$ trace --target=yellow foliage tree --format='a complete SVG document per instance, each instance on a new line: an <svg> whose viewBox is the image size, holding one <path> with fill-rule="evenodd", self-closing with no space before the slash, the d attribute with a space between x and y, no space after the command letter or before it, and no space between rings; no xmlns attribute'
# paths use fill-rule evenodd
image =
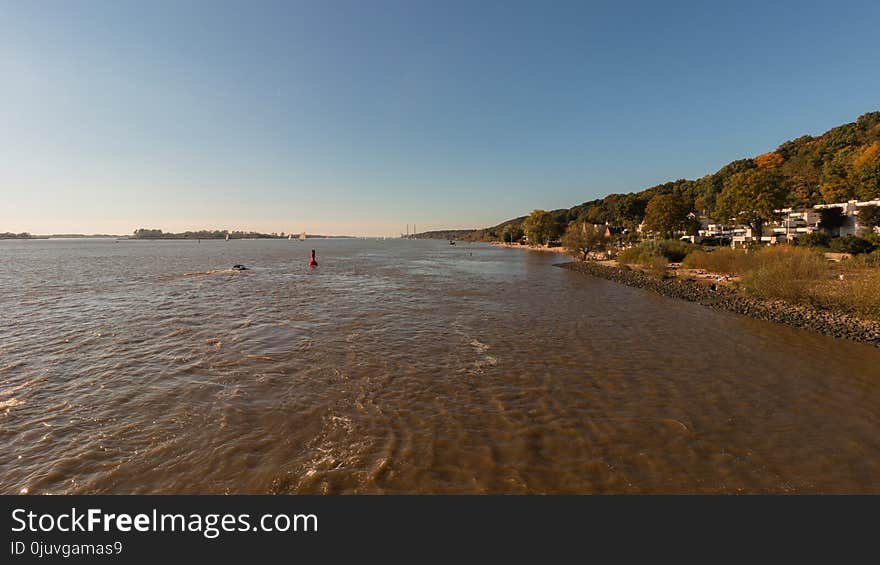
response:
<svg viewBox="0 0 880 565"><path fill-rule="evenodd" d="M754 161L758 168L765 169L770 169L775 168L783 164L784 160L782 156L775 152L768 152L754 158Z"/></svg>
<svg viewBox="0 0 880 565"><path fill-rule="evenodd" d="M856 168L861 168L865 166L870 165L880 160L880 142L875 142L870 145L859 155L853 160L853 166Z"/></svg>
<svg viewBox="0 0 880 565"><path fill-rule="evenodd" d="M853 195L851 189L846 182L840 179L834 179L820 184L819 190L825 202L829 204L836 203L845 202L851 199Z"/></svg>

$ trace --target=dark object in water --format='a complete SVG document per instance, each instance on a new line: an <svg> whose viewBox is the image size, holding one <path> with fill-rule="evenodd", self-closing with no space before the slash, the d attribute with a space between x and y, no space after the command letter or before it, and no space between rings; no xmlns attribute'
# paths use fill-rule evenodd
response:
<svg viewBox="0 0 880 565"><path fill-rule="evenodd" d="M315 249L311 250L311 258L308 264L309 268L313 268L318 266L315 255Z"/></svg>
<svg viewBox="0 0 880 565"><path fill-rule="evenodd" d="M239 264L235 264L237 265L233 265L232 269L234 270L241 271L248 270L248 268L243 265Z"/></svg>
<svg viewBox="0 0 880 565"><path fill-rule="evenodd" d="M451 240L449 242L450 245L455 245L455 241Z"/></svg>

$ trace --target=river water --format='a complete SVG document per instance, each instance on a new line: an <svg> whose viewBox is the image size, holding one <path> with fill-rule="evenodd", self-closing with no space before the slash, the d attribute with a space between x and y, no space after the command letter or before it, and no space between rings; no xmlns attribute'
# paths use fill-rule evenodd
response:
<svg viewBox="0 0 880 565"><path fill-rule="evenodd" d="M0 493L687 493L880 492L880 350L718 311L554 267L560 256L473 244L400 240L113 241L109 240L0 241ZM317 249L318 269L306 268L311 248ZM243 273L224 271L237 262L251 268Z"/></svg>

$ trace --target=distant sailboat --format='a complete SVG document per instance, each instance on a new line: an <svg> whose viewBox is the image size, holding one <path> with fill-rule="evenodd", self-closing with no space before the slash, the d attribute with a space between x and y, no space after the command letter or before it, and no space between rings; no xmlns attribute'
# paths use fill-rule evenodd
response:
<svg viewBox="0 0 880 565"><path fill-rule="evenodd" d="M306 232L304 230L299 236L299 241L305 241L307 238Z"/></svg>
<svg viewBox="0 0 880 565"><path fill-rule="evenodd" d="M228 241L229 239L229 234L227 233L225 237L225 240Z"/></svg>
<svg viewBox="0 0 880 565"><path fill-rule="evenodd" d="M287 240L288 238L288 241L292 240L292 234L289 234Z"/></svg>

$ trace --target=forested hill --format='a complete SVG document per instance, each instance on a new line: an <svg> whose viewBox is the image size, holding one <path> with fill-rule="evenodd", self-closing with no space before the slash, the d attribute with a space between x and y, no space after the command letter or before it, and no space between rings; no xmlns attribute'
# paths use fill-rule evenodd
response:
<svg viewBox="0 0 880 565"><path fill-rule="evenodd" d="M681 179L650 187L636 193L614 194L569 208L550 212L560 228L575 220L584 220L591 223L607 223L615 227L633 229L644 220L648 204L656 195L672 195L666 200L675 201L675 206L712 217L716 210L719 198L726 187L751 182L772 182L780 186L781 202L784 206L807 207L817 204L843 202L851 199L868 200L880 198L880 112L869 112L854 121L834 128L817 137L805 135L783 143L775 150L750 158L733 161L716 172L695 180ZM487 228L470 232L462 238L496 240L506 237L504 233L519 231L525 216Z"/></svg>

